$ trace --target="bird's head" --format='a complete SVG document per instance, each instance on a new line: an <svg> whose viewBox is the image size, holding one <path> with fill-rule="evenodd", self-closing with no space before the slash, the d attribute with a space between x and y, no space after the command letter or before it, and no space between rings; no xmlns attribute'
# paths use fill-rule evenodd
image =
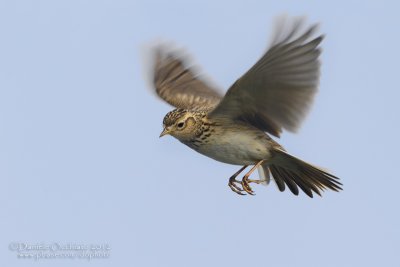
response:
<svg viewBox="0 0 400 267"><path fill-rule="evenodd" d="M193 138L199 128L200 128L201 122L196 114L187 110L181 109L176 109L166 114L163 120L163 126L164 128L159 137L166 135L170 135L176 138L181 141L189 140Z"/></svg>

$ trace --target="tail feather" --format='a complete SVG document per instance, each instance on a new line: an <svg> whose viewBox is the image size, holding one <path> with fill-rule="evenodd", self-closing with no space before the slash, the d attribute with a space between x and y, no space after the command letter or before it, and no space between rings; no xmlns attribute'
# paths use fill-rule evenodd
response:
<svg viewBox="0 0 400 267"><path fill-rule="evenodd" d="M311 198L313 197L313 192L321 196L321 191L328 189L335 191L342 190L339 178L321 169L303 161L293 156L278 148L274 150L274 156L271 162L267 165L280 191L285 191L285 184L293 194L298 195L299 191L298 187Z"/></svg>
<svg viewBox="0 0 400 267"><path fill-rule="evenodd" d="M294 181L289 173L285 171L285 169L277 167L272 165L270 168L273 175L273 177L281 177L281 178L288 187L293 194L298 195L299 193L298 187Z"/></svg>
<svg viewBox="0 0 400 267"><path fill-rule="evenodd" d="M311 192L314 192L321 196L321 194L317 186L312 183L312 182L305 179L300 178L297 174L289 170L284 169L280 167L281 172L283 172L286 178L285 181L288 180L292 179L294 183L302 189L302 191L312 198L313 197L313 193ZM291 190L296 196L298 193L298 189L296 193ZM278 168L276 167L274 166L274 168ZM278 175L279 174L275 175L278 176Z"/></svg>
<svg viewBox="0 0 400 267"><path fill-rule="evenodd" d="M269 169L279 190L282 192L285 190L285 182L283 178L277 174L276 167L272 165L273 166L268 166Z"/></svg>

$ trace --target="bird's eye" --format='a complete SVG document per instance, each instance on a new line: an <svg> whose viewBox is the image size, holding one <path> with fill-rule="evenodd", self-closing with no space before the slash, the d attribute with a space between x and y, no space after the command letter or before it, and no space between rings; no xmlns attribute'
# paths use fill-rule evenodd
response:
<svg viewBox="0 0 400 267"><path fill-rule="evenodd" d="M184 124L184 122L181 122L177 124L178 129L179 128L183 128Z"/></svg>

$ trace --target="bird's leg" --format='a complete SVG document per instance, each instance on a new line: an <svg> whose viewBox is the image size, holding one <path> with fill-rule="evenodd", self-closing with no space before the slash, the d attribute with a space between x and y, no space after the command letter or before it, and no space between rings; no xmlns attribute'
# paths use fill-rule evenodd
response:
<svg viewBox="0 0 400 267"><path fill-rule="evenodd" d="M231 176L229 180L228 185L231 189L234 192L240 195L245 195L245 193L242 193L243 189L236 185L237 184L241 184L241 182L235 179L248 165L246 165L241 168L241 169Z"/></svg>
<svg viewBox="0 0 400 267"><path fill-rule="evenodd" d="M245 174L242 180L241 184L244 191L251 195L254 195L254 191L252 189L249 184L253 182L258 184L262 182L261 180L251 180L247 178L253 173L255 169L261 165L264 161L265 160L260 160L262 161L257 162L250 170L249 172Z"/></svg>

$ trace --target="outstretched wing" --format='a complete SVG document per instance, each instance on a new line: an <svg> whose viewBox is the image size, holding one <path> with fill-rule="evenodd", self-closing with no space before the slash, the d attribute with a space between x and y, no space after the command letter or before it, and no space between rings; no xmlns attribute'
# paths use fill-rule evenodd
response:
<svg viewBox="0 0 400 267"><path fill-rule="evenodd" d="M308 111L318 87L320 63L318 59L321 51L318 47L324 36L313 37L318 25L312 26L304 30L302 20L298 19L290 22L282 21L275 30L275 37L270 48L252 68L233 84L217 107L211 112L210 116L245 121L262 130L279 137L283 128L293 133L297 130Z"/></svg>
<svg viewBox="0 0 400 267"><path fill-rule="evenodd" d="M215 107L222 98L222 95L215 89L196 75L196 71L191 67L188 66L188 59L185 60L181 53L168 51L168 48L159 46L155 52L155 59L153 72L153 81L156 93L164 100L170 104L178 108L189 109L209 109Z"/></svg>

